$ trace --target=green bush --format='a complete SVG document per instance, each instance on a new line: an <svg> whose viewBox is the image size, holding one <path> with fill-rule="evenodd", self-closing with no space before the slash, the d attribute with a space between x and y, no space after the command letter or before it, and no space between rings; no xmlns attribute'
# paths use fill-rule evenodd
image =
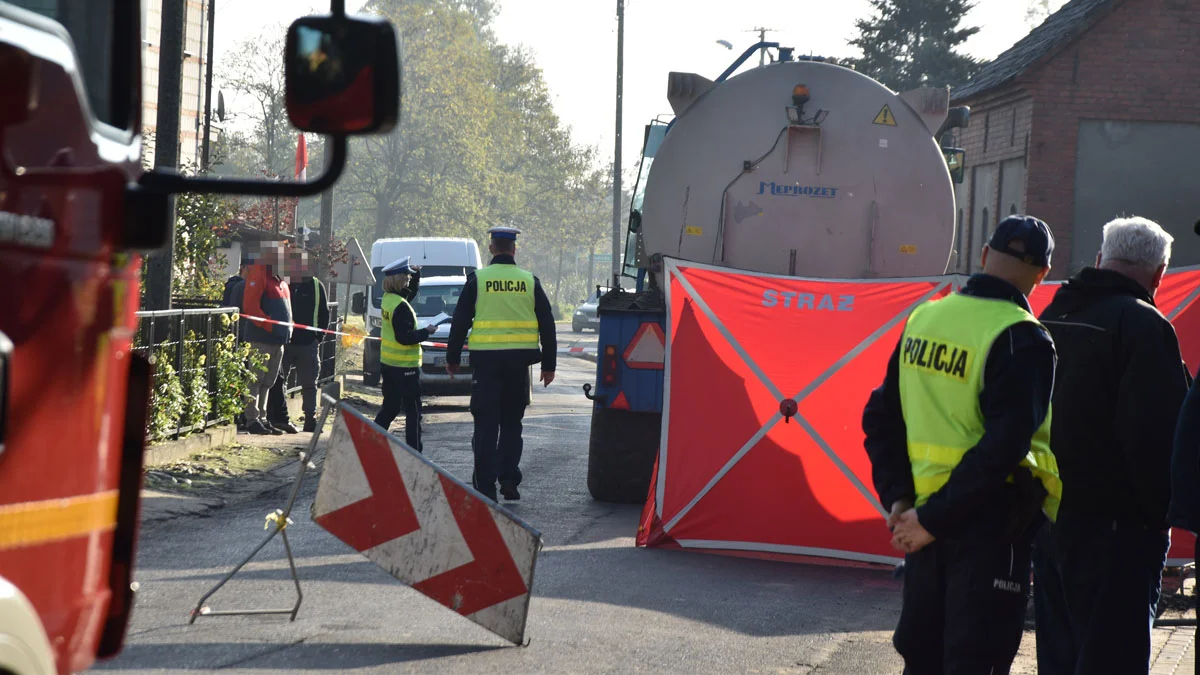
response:
<svg viewBox="0 0 1200 675"><path fill-rule="evenodd" d="M208 363L204 344L194 332L188 331L184 347L182 374L175 368L173 349L164 346L154 350L151 358L155 371L147 433L150 438L158 439L173 435L178 428L203 425L210 415L217 420L231 420L243 410L250 386L261 372L266 371L266 357L253 350L248 343L238 343L235 329L236 315L224 314L220 318L222 328L232 332L211 342L211 353L214 361L215 393L210 393L208 386Z"/></svg>
<svg viewBox="0 0 1200 675"><path fill-rule="evenodd" d="M165 437L177 429L184 411L184 391L173 363L171 350L166 347L160 347L154 351L150 359L154 367L154 383L151 397L148 436L155 439Z"/></svg>

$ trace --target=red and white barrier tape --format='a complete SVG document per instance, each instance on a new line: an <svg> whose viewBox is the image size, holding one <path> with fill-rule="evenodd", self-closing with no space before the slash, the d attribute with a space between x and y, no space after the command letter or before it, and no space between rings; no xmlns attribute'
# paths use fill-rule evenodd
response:
<svg viewBox="0 0 1200 675"><path fill-rule="evenodd" d="M321 333L371 340L380 340L383 338L378 337L374 337L364 334L341 332L318 328L304 324L283 322L270 319L242 314L240 317L251 321L275 325L288 326L297 329L301 329Z"/></svg>
<svg viewBox="0 0 1200 675"><path fill-rule="evenodd" d="M342 332L318 328L304 324L283 322L275 320L243 314L239 317L252 321L275 325L287 326L297 329L307 330L313 332L356 338L366 340L374 340L381 341L382 337L376 337L364 334ZM597 347L564 347L557 350L558 354L597 354ZM447 348L447 344L440 342L427 342L423 345L438 348Z"/></svg>

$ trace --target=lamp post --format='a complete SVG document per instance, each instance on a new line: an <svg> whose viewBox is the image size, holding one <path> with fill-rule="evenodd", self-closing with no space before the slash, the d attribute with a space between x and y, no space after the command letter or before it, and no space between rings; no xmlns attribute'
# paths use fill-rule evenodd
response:
<svg viewBox="0 0 1200 675"><path fill-rule="evenodd" d="M615 142L613 168L612 263L612 288L617 288L619 284L620 268L620 225L622 192L621 187L622 129L623 53L624 0L617 0L618 34L617 54L616 87Z"/></svg>

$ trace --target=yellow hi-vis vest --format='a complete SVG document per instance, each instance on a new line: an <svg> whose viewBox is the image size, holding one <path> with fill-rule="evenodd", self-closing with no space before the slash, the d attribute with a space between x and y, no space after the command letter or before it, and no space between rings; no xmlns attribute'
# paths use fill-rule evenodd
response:
<svg viewBox="0 0 1200 675"><path fill-rule="evenodd" d="M477 290L475 314L469 339L470 351L528 349L537 349L539 345L538 323L535 311L534 275L514 265L508 264L492 264L476 272Z"/></svg>
<svg viewBox="0 0 1200 675"><path fill-rule="evenodd" d="M389 366L411 368L416 368L422 366L422 350L420 345L405 345L397 342L392 322L393 313L397 311L406 311L412 315L415 327L416 317L415 312L409 303L400 295L393 293L384 293L381 305L382 322L381 333L382 342L381 349L381 363Z"/></svg>
<svg viewBox="0 0 1200 675"><path fill-rule="evenodd" d="M903 414L907 431L907 447L913 473L918 505L924 504L930 496L945 485L951 473L968 450L976 445L984 434L984 419L979 405L988 353L996 338L1009 327L1020 322L1039 323L1030 313L1010 301L981 298L954 293L944 298L925 303L911 313L902 336L899 383ZM1049 408L1045 420L1032 437L1030 450L1020 464L1030 470L1047 490L1042 509L1053 522L1056 518L1063 490L1056 461L1050 449L1051 414Z"/></svg>

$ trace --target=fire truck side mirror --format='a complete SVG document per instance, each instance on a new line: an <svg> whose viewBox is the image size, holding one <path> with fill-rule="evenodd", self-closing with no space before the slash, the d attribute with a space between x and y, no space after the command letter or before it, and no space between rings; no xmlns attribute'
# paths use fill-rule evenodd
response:
<svg viewBox="0 0 1200 675"><path fill-rule="evenodd" d="M285 51L285 99L290 122L302 131L324 134L351 135L388 132L399 118L401 77L397 36L391 23L380 17L335 15L303 17L294 22L288 30Z"/></svg>

